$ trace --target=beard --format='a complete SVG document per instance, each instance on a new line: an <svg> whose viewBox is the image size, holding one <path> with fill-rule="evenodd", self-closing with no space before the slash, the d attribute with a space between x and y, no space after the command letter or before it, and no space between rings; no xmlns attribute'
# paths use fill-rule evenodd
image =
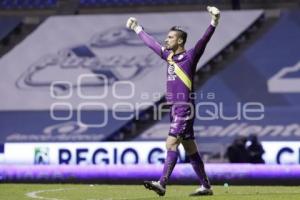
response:
<svg viewBox="0 0 300 200"><path fill-rule="evenodd" d="M172 49L170 46L165 44L164 47L165 49L170 50Z"/></svg>

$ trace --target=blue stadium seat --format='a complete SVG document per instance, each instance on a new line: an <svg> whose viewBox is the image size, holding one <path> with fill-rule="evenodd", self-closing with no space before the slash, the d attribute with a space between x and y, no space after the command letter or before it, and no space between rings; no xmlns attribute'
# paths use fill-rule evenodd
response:
<svg viewBox="0 0 300 200"><path fill-rule="evenodd" d="M0 20L0 41L1 41L7 37L20 25L21 25L22 19L18 17L1 17Z"/></svg>
<svg viewBox="0 0 300 200"><path fill-rule="evenodd" d="M37 9L50 8L56 6L57 2L57 0L0 0L0 8L5 9Z"/></svg>
<svg viewBox="0 0 300 200"><path fill-rule="evenodd" d="M161 5L172 5L189 4L196 3L199 1L195 0L80 0L79 2L81 6L98 6L102 7L113 6L139 6L154 5L158 6Z"/></svg>

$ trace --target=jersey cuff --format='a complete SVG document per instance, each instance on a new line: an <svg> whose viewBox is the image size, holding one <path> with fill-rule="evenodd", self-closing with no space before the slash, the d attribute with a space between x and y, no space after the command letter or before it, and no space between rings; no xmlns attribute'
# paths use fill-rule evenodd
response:
<svg viewBox="0 0 300 200"><path fill-rule="evenodd" d="M211 20L211 24L213 27L217 27L218 23L219 22L215 20Z"/></svg>
<svg viewBox="0 0 300 200"><path fill-rule="evenodd" d="M138 34L143 30L142 26L139 26L139 25L135 27L134 30L136 33L137 34Z"/></svg>

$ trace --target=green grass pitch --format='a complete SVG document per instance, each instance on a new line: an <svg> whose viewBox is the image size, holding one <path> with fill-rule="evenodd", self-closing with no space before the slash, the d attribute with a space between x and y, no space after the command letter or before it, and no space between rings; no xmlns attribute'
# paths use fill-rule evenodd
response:
<svg viewBox="0 0 300 200"><path fill-rule="evenodd" d="M189 197L188 194L194 190L197 186L192 186L172 185L168 186L166 195L162 197L157 196L153 191L146 190L142 185L100 185L78 184L6 184L2 183L0 186L0 200L27 200L31 199L48 200L123 200L127 199L138 200L145 200L158 199L162 200L166 199L171 200L199 199L210 200L300 200L300 187L282 186L231 186L227 187L221 186L213 186L214 192L214 196L198 197Z"/></svg>

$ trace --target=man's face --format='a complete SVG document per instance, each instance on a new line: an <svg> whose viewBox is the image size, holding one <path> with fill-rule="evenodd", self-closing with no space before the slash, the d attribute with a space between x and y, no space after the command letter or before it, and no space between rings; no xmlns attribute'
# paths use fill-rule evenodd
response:
<svg viewBox="0 0 300 200"><path fill-rule="evenodd" d="M171 50L173 50L177 49L178 45L179 45L178 41L180 40L178 36L178 33L175 31L170 31L168 34L166 39L165 40L165 45L166 49Z"/></svg>

